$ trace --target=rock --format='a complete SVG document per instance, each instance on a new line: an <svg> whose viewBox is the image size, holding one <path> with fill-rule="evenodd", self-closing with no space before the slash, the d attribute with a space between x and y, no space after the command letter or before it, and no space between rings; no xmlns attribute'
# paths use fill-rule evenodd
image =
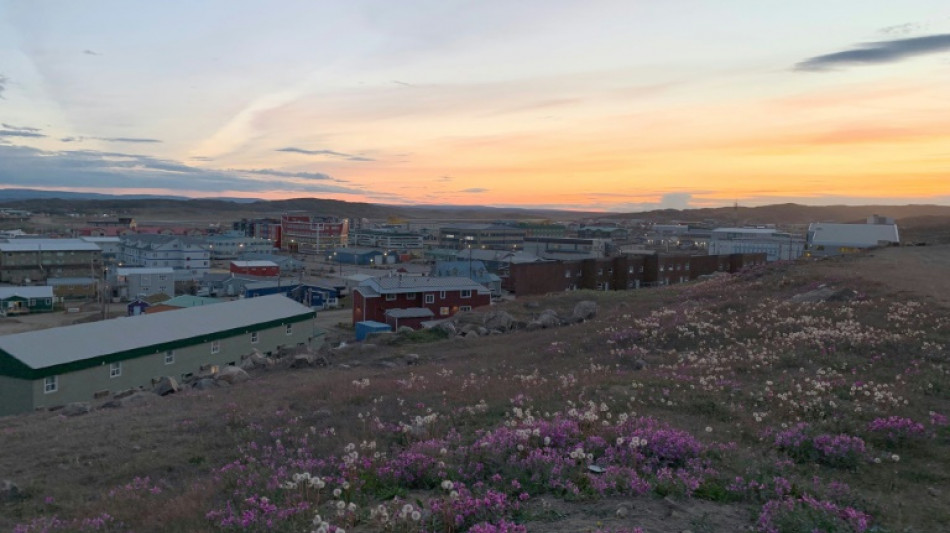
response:
<svg viewBox="0 0 950 533"><path fill-rule="evenodd" d="M642 370L647 367L647 363L642 359L637 359L633 364L632 366L633 370L638 371Z"/></svg>
<svg viewBox="0 0 950 533"><path fill-rule="evenodd" d="M214 379L205 378L205 379L198 380L193 383L193 388L197 390L207 390L212 389L218 387L217 381L216 383Z"/></svg>
<svg viewBox="0 0 950 533"><path fill-rule="evenodd" d="M485 336L489 334L489 330L487 328L483 327L477 327L475 330L479 336Z"/></svg>
<svg viewBox="0 0 950 533"><path fill-rule="evenodd" d="M376 365L385 368L396 368L397 366L394 362L390 361L380 361L376 363Z"/></svg>
<svg viewBox="0 0 950 533"><path fill-rule="evenodd" d="M471 311L464 311L456 314L453 318L454 323L460 326L468 324L478 326L483 324L485 320L484 314Z"/></svg>
<svg viewBox="0 0 950 533"><path fill-rule="evenodd" d="M364 342L360 346L360 351L364 353L370 353L376 351L378 347L378 345Z"/></svg>
<svg viewBox="0 0 950 533"><path fill-rule="evenodd" d="M113 394L113 399L121 399L132 395L140 391L137 389L128 389L123 391L117 392L114 396Z"/></svg>
<svg viewBox="0 0 950 533"><path fill-rule="evenodd" d="M148 391L138 391L129 396L124 396L120 398L116 398L105 403L100 407L104 408L121 408L135 406L147 405L160 397L152 392Z"/></svg>
<svg viewBox="0 0 950 533"><path fill-rule="evenodd" d="M233 384L249 380L250 378L249 374L244 370L235 366L225 366L212 376L214 380L224 382L229 384Z"/></svg>
<svg viewBox="0 0 950 533"><path fill-rule="evenodd" d="M453 322L449 321L445 321L435 326L435 329L446 332L450 337L452 337L458 334L458 330L456 326Z"/></svg>
<svg viewBox="0 0 950 533"><path fill-rule="evenodd" d="M596 302L589 300L585 300L577 303L574 307L572 317L573 317L582 321L592 319L596 314L598 310L598 306Z"/></svg>
<svg viewBox="0 0 950 533"><path fill-rule="evenodd" d="M17 484L9 480L3 480L0 484L0 501L14 501L25 497L24 493Z"/></svg>
<svg viewBox="0 0 950 533"><path fill-rule="evenodd" d="M397 329L396 333L400 335L404 335L413 333L415 331L413 328L406 326L401 326Z"/></svg>
<svg viewBox="0 0 950 533"><path fill-rule="evenodd" d="M616 517L622 519L626 518L629 514L629 508L623 505L622 505L617 508L617 509L615 513Z"/></svg>
<svg viewBox="0 0 950 533"><path fill-rule="evenodd" d="M290 368L297 369L310 367L315 365L316 361L316 357L310 354L299 354L294 356L290 364Z"/></svg>
<svg viewBox="0 0 950 533"><path fill-rule="evenodd" d="M553 328L559 326L561 322L556 312L552 309L545 309L535 321L539 324L541 328Z"/></svg>
<svg viewBox="0 0 950 533"><path fill-rule="evenodd" d="M240 366L241 369L245 370L249 370L267 368L274 365L274 361L270 358L262 354L255 348L249 355L243 357Z"/></svg>
<svg viewBox="0 0 950 533"><path fill-rule="evenodd" d="M540 308L540 303L536 301L529 301L524 303L524 307L528 309L536 309Z"/></svg>
<svg viewBox="0 0 950 533"><path fill-rule="evenodd" d="M417 354L412 353L404 356L407 365L415 365L419 364L420 360L420 356Z"/></svg>
<svg viewBox="0 0 950 533"><path fill-rule="evenodd" d="M934 487L927 487L927 492L931 497L935 498L939 498L942 492Z"/></svg>
<svg viewBox="0 0 950 533"><path fill-rule="evenodd" d="M476 338L480 337L480 335L477 330L477 329L473 328L468 330L464 333L464 337L467 338Z"/></svg>
<svg viewBox="0 0 950 533"><path fill-rule="evenodd" d="M91 408L90 404L86 402L74 402L66 405L59 413L64 416L69 417L81 416L90 412Z"/></svg>
<svg viewBox="0 0 950 533"><path fill-rule="evenodd" d="M162 396L178 392L180 388L177 382L174 378L164 375L152 389L152 393Z"/></svg>
<svg viewBox="0 0 950 533"><path fill-rule="evenodd" d="M540 322L534 320L527 323L524 328L527 331L532 331L540 329L543 327Z"/></svg>
<svg viewBox="0 0 950 533"><path fill-rule="evenodd" d="M512 315L503 310L489 312L486 316L483 324L485 328L492 330L507 331L512 329L515 321Z"/></svg>
<svg viewBox="0 0 950 533"><path fill-rule="evenodd" d="M836 291L828 287L821 287L819 288L808 292L795 295L790 298L790 302L801 303L805 303L820 302L828 300Z"/></svg>

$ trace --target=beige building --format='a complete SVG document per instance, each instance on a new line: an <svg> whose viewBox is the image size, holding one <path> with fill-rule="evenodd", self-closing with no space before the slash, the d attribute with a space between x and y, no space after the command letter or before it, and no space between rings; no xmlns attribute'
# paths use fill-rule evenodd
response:
<svg viewBox="0 0 950 533"><path fill-rule="evenodd" d="M164 376L170 376L180 380L221 366L238 364L242 356L256 349L265 354L292 347L307 346L320 341L321 332L313 328L314 311L282 295L273 295L170 312L122 318L4 336L0 337L0 416L108 397L116 392L137 387L151 387L154 381Z"/></svg>

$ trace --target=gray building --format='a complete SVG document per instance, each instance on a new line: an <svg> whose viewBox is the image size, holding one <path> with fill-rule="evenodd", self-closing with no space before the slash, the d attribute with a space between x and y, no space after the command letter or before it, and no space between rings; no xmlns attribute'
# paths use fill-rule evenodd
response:
<svg viewBox="0 0 950 533"><path fill-rule="evenodd" d="M139 267L124 267L115 269L115 275L110 277L110 284L113 296L125 301L156 294L165 294L172 298L176 295L174 269L170 267L153 268Z"/></svg>
<svg viewBox="0 0 950 533"><path fill-rule="evenodd" d="M150 387L154 381L164 376L185 379L203 372L211 372L220 367L239 363L242 356L256 349L263 353L276 352L283 348L311 345L321 334L313 325L314 311L281 295L274 295L170 312L128 317L4 336L0 337L0 416L108 397L116 392L138 387Z"/></svg>
<svg viewBox="0 0 950 533"><path fill-rule="evenodd" d="M102 250L95 244L77 239L17 239L9 242L0 242L0 282L15 284L45 283L50 278L97 276L101 273L102 263Z"/></svg>
<svg viewBox="0 0 950 533"><path fill-rule="evenodd" d="M767 261L788 260L798 259L804 254L805 240L798 236L772 228L718 228L713 230L708 249L708 255L725 255L736 254L765 253Z"/></svg>
<svg viewBox="0 0 950 533"><path fill-rule="evenodd" d="M889 246L899 244L900 240L898 228L892 219L882 219L882 217L870 216L866 224L813 223L809 225L807 234L809 253L813 255L834 255L864 250L880 246Z"/></svg>
<svg viewBox="0 0 950 533"><path fill-rule="evenodd" d="M176 270L176 279L183 279L188 276L192 279L197 279L210 268L210 251L201 239L190 237L182 237L166 235L136 234L123 237L119 261L126 266L153 267L169 267Z"/></svg>

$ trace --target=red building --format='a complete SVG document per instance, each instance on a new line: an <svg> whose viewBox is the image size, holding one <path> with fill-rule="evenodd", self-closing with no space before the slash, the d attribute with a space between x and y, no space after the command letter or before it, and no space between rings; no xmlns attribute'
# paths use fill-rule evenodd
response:
<svg viewBox="0 0 950 533"><path fill-rule="evenodd" d="M274 277L279 276L280 272L279 266L275 263L271 261L265 261L260 260L256 261L230 261L230 272L233 274L239 274L263 277Z"/></svg>
<svg viewBox="0 0 950 533"><path fill-rule="evenodd" d="M411 320L430 316L425 310L431 312L431 319L441 319L450 317L459 312L491 304L490 290L466 277L391 276L380 278L369 278L353 289L353 323L369 320L384 323L393 323L395 318L400 318L399 325L418 327L419 320ZM417 310L405 313L386 313L391 310Z"/></svg>
<svg viewBox="0 0 950 533"><path fill-rule="evenodd" d="M276 246L285 251L292 253L323 254L335 249L347 246L349 227L349 220L332 217L323 217L307 215L286 215L282 215L279 239Z"/></svg>

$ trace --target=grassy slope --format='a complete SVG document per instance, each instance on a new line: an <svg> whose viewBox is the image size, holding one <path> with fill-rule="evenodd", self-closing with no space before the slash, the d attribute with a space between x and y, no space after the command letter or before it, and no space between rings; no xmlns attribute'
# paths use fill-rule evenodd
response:
<svg viewBox="0 0 950 533"><path fill-rule="evenodd" d="M457 530L441 521L438 509L449 501L440 481L450 478L477 493L506 493L509 503L466 521L508 519L523 522L529 531L628 530L637 525L648 531L733 531L753 525L767 502L809 495L842 509L850 506L872 515L879 531L940 531L950 519L941 491L950 485L950 433L945 425L931 425L930 412L950 415L950 383L946 362L950 323L946 307L918 304L924 297L905 291L897 296L874 275L857 278L854 274L875 267L871 259L848 259L788 266L666 289L621 293L577 293L541 299L541 306L569 310L578 299L598 299L601 311L594 321L555 330L380 348L377 352L336 359L329 369L259 373L251 383L211 392L179 394L145 407L93 413L69 420L47 412L0 420L0 477L16 481L26 492L26 499L0 504L0 529L54 515L68 519L108 513L137 531L218 531L226 512L206 518L208 511L232 508L259 513L261 495L284 506L317 505L323 516L352 531L385 530L369 509L383 503L394 515L405 501L421 510L430 530ZM800 505L775 521L787 532L824 522L849 532L837 512L806 510ZM923 432L895 442L867 427L874 419L892 415L923 423ZM303 470L324 477L330 485L321 493L274 488ZM798 304L788 299L822 285L844 290L842 301ZM620 468L624 479L642 479L639 488L598 486L615 474L589 474L587 462ZM360 505L355 512L335 518L329 491L347 479L352 487L342 496ZM777 448L775 435L806 422L802 445ZM275 530L304 531L314 511L275 520ZM648 435L651 442L630 455L614 445L616 438ZM821 435L848 437L832 451L809 445ZM523 462L531 451L547 449L553 457L528 469ZM504 437L517 429L529 430L521 449ZM394 531L414 531L419 524L393 517ZM516 303L510 311L523 319L538 311ZM846 446L856 437L866 442L861 454ZM594 458L568 459L579 445ZM565 437L546 446L540 439L548 433ZM406 366L408 353L419 354L420 365ZM530 497L516 508L510 503L523 491ZM349 452L358 455L355 464L341 459ZM267 529L259 520L247 529Z"/></svg>

